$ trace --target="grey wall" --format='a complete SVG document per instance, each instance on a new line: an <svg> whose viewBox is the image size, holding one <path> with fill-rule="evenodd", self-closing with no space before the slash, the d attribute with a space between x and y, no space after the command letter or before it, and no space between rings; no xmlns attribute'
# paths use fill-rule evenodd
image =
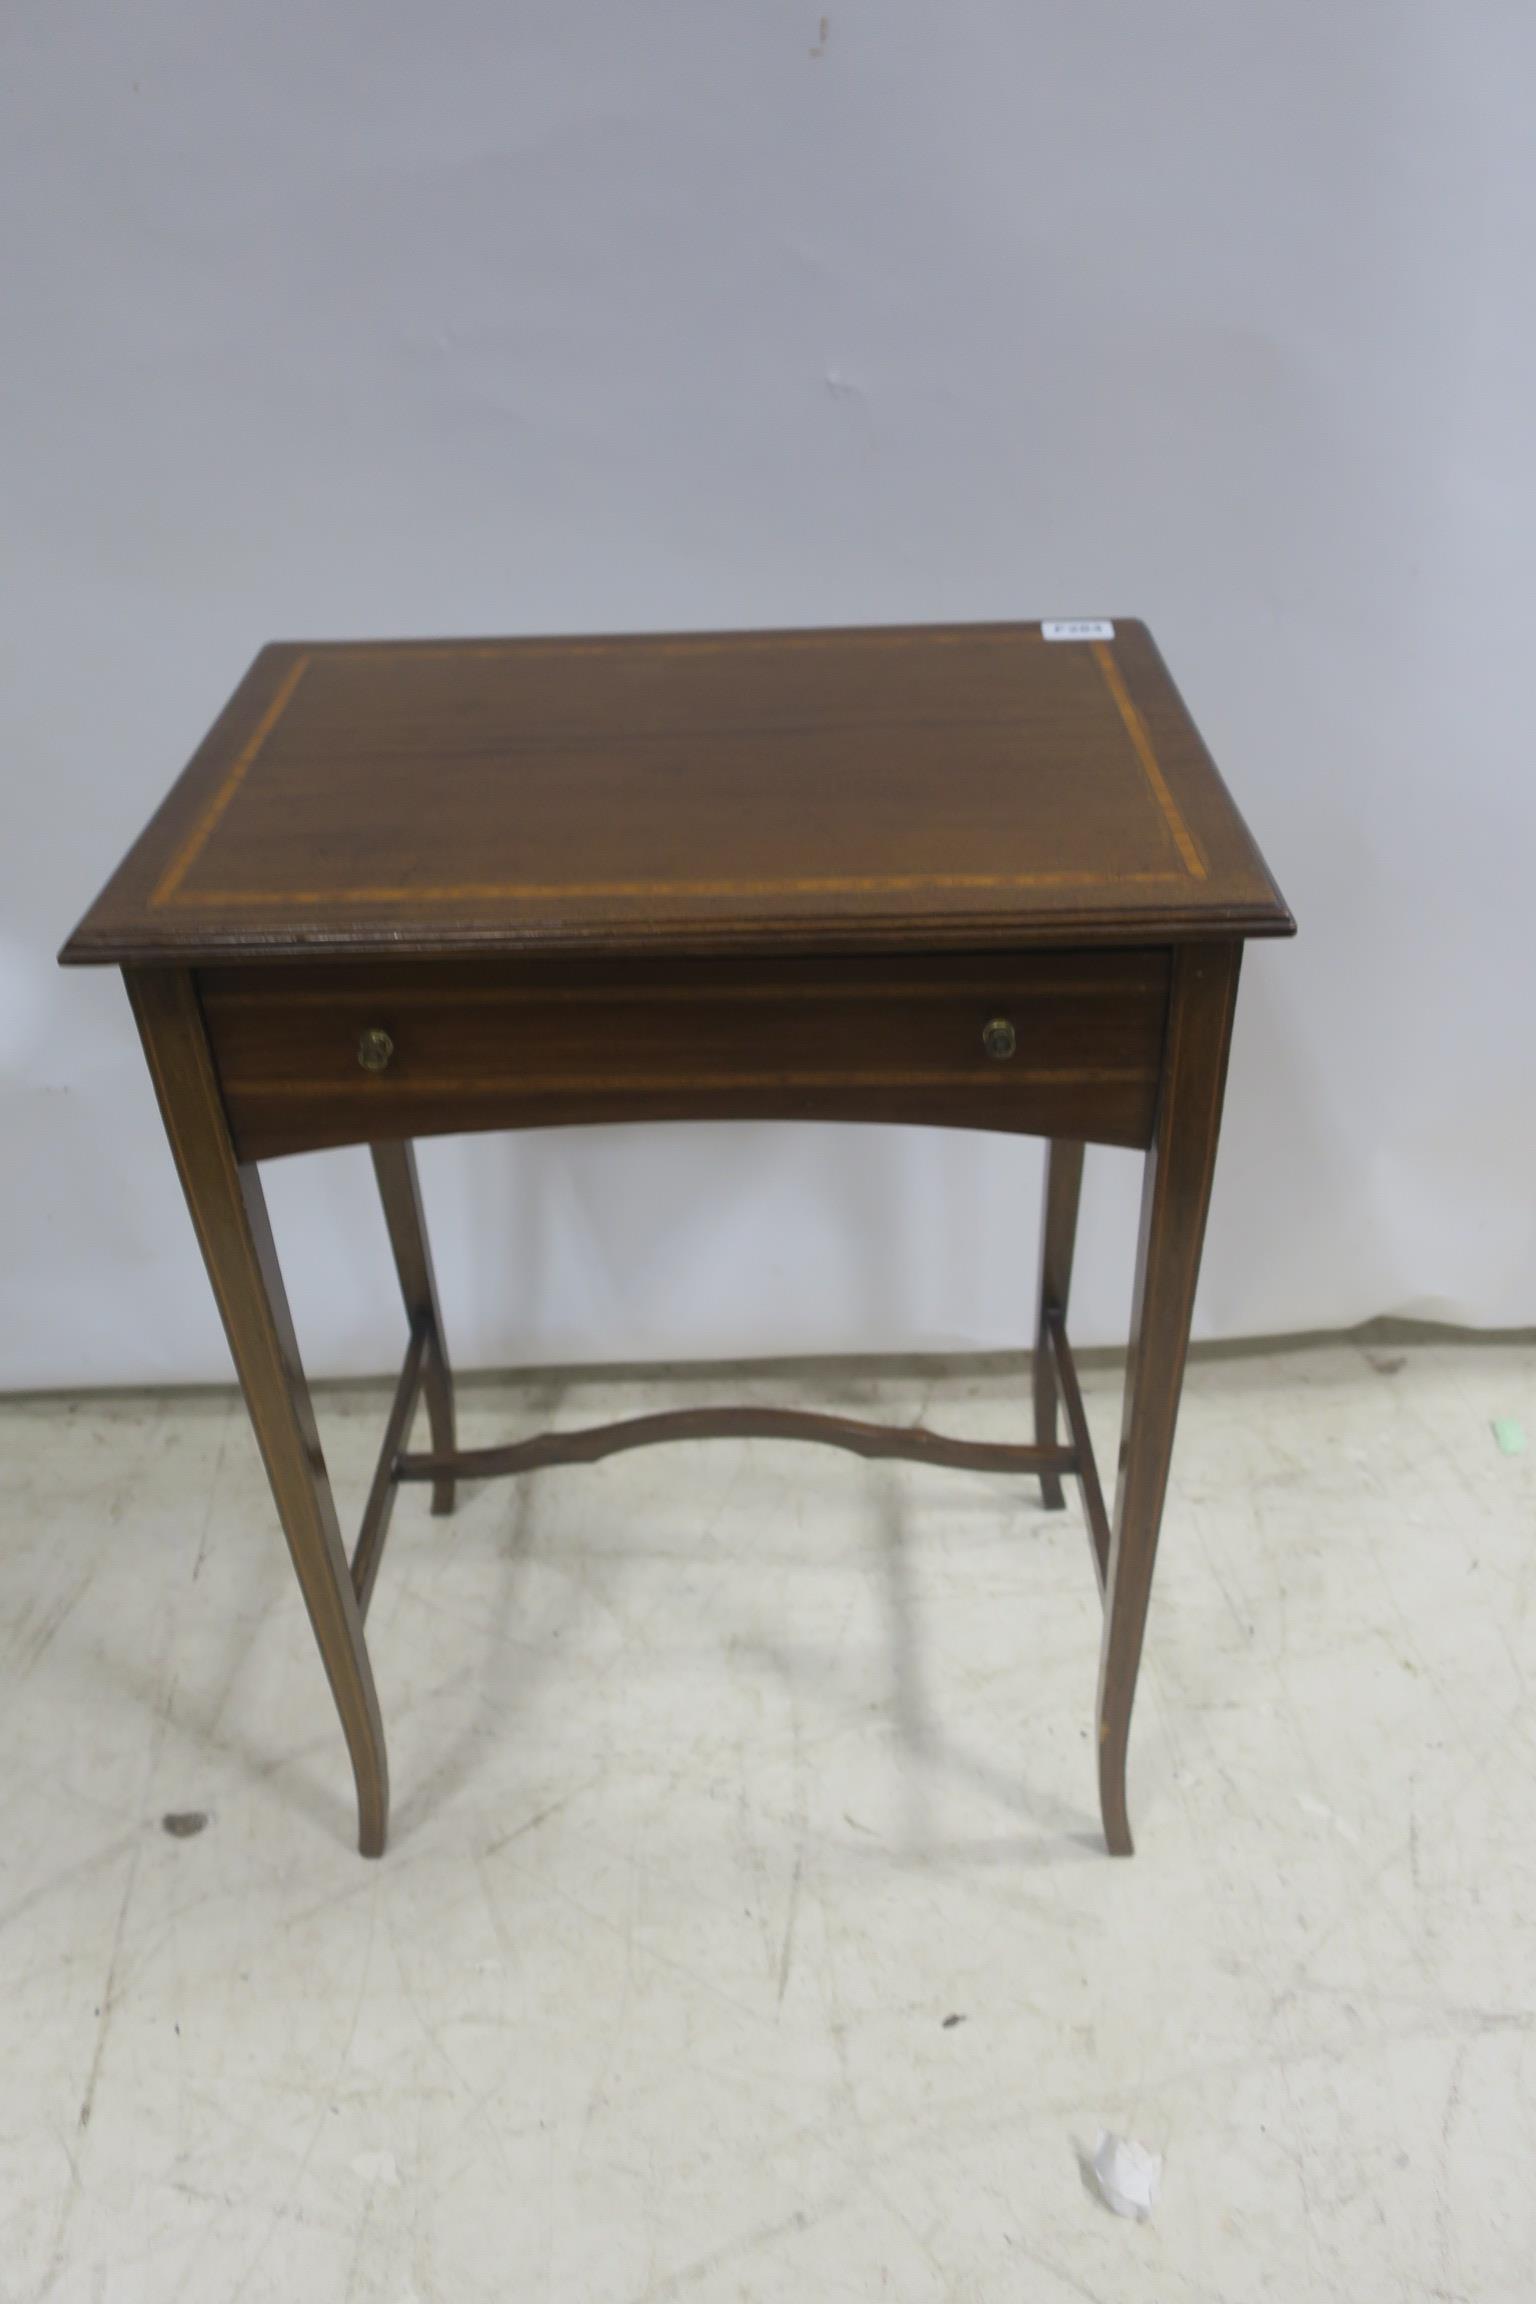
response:
<svg viewBox="0 0 1536 2304"><path fill-rule="evenodd" d="M0 954L4 1292L0 1380L15 1384L222 1375L228 1368L117 984L53 970L53 950L265 637L1133 613L1149 618L1303 925L1300 942L1249 956L1200 1325L1230 1335L1413 1311L1486 1323L1535 1320L1531 676L1536 17L1519 5L1029 5L787 4L316 6L54 5L10 7L0 28L0 312L3 316L0 749L7 806ZM1033 1262L1037 1149L923 1134L670 1129L428 1147L423 1162L462 1360L1019 1342ZM363 1157L283 1166L271 1186L306 1348L318 1368L382 1366L399 1336ZM1091 1157L1079 1328L1102 1337L1122 1321L1135 1208L1131 1160Z"/></svg>

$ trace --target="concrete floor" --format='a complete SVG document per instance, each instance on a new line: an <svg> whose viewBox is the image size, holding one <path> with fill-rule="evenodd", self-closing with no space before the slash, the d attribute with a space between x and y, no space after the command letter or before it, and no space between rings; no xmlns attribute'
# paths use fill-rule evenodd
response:
<svg viewBox="0 0 1536 2304"><path fill-rule="evenodd" d="M965 2300L1530 2299L1536 2291L1535 1453L1501 1454L1490 1420L1536 1421L1536 1351L1528 1345L1338 1345L1199 1362L1191 1373L1132 1753L1133 1863L1100 1852L1089 1735L1098 1610L1079 1516L1043 1514L1032 1486L762 1444L685 1447L473 1490L451 1522L402 1497L370 1625L396 1785L393 1844L382 1865L357 1858L345 1757L242 1413L229 1395L13 1403L0 1409L5 1522L0 1575L0 2298L323 2300ZM1019 1374L869 1375L475 1385L461 1406L466 1439L743 1392L1017 1435ZM1080 2162L1104 2125L1166 2156L1152 2222L1122 2222L1090 2195ZM321 1409L344 1518L356 1518L380 1432L382 1391L329 1392ZM1114 1372L1089 1370L1090 1411L1113 1433Z"/></svg>

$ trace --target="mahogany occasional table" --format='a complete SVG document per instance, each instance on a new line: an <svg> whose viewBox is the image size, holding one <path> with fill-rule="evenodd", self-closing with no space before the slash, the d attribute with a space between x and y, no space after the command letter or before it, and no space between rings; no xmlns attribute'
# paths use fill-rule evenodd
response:
<svg viewBox="0 0 1536 2304"><path fill-rule="evenodd" d="M1128 1735L1208 1204L1243 940L1292 933L1293 921L1142 624L1126 621L593 639L268 646L60 957L121 966L183 1186L352 1759L364 1854L383 1852L388 1804L385 1741L363 1627L398 1484L430 1482L434 1512L452 1511L456 1480L584 1461L656 1441L728 1435L819 1440L861 1454L1036 1476L1054 1508L1068 1473L1079 1481L1105 1611L1096 1714L1100 1801L1109 1849L1131 1853L1125 1782ZM788 1411L686 1411L473 1451L456 1447L452 1383L410 1141L423 1134L602 1122L720 1117L918 1123L1048 1138L1030 1444L984 1444ZM338 1523L263 1199L261 1160L352 1142L370 1145L410 1328L405 1360L350 1564ZM1116 1498L1106 1511L1065 1326L1085 1143L1142 1149L1145 1178ZM427 1404L430 1449L406 1446L419 1398Z"/></svg>

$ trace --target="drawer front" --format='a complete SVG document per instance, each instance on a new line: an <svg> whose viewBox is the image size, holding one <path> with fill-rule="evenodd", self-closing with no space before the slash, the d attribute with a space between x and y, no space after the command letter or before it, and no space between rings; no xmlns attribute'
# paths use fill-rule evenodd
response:
<svg viewBox="0 0 1536 2304"><path fill-rule="evenodd" d="M198 985L238 1152L251 1159L329 1145L485 1129L668 1118L816 1118L940 1125L1052 1135L1136 1146L1150 1141L1167 997L1169 955L1158 950L825 963L562 964L488 963L210 969Z"/></svg>

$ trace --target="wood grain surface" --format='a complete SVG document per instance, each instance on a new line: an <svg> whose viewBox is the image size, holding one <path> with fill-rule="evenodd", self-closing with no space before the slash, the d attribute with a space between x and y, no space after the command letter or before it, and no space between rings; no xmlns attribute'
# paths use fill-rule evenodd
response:
<svg viewBox="0 0 1536 2304"><path fill-rule="evenodd" d="M277 644L264 649L160 810L64 949L66 961L197 961L301 952L399 958L457 952L964 949L1288 933L1291 919L1145 628L1129 620L1107 641L1050 642L1031 624L503 641Z"/></svg>
<svg viewBox="0 0 1536 2304"><path fill-rule="evenodd" d="M232 1134L242 1159L447 1132L632 1119L799 1118L883 1121L1063 1135L1136 1147L1150 1142L1167 1003L1168 951L747 962L743 960L345 964L203 970L198 983ZM988 1053L986 1027L1000 1020L1013 1030L1013 1053L1000 1059ZM379 1032L389 1045L382 1070L359 1060L364 1036Z"/></svg>

